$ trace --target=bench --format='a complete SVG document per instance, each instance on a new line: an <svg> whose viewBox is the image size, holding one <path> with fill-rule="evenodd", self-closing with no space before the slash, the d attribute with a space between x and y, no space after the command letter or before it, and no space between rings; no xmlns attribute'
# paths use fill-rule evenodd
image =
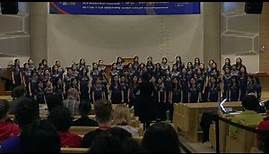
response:
<svg viewBox="0 0 269 154"><path fill-rule="evenodd" d="M64 148L62 147L60 152L63 153L89 153L87 152L91 149L87 148Z"/></svg>

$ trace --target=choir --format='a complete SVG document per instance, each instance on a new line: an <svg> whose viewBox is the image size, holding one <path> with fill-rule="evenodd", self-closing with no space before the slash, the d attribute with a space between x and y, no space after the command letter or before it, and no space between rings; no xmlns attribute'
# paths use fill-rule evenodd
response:
<svg viewBox="0 0 269 154"><path fill-rule="evenodd" d="M85 63L85 59L81 58L77 64L73 63L71 67L63 68L60 61L57 59L52 67L48 66L46 58L42 60L38 67L35 66L31 58L23 66L23 68L20 67L20 60L16 59L12 68L12 78L14 86L23 85L27 88L27 95L31 97L39 103L45 103L47 95L57 95L63 99L66 99L66 94L69 88L74 88L78 90L80 95L80 99L93 103L100 99L109 99L113 104L122 103L127 103L130 107L134 106L135 113L138 113L136 98L140 95L139 86L143 81L142 75L147 74L155 89L156 105L158 106L158 118L163 119L167 118L165 112L169 111L173 112L173 103L181 103L216 102L226 98L230 101L240 101L247 93L255 93L260 99L261 95L261 86L258 78L248 74L245 65L243 65L241 58L237 58L235 64L231 64L230 58L226 58L222 70L219 70L216 63L213 59L209 60L207 67L199 58L195 58L193 62L188 62L186 66L182 61L180 56L175 57L175 63L170 67L167 57L163 57L160 63L153 64L153 57L148 57L146 63L139 62L139 57L135 56L132 62L125 65L122 57L117 57L116 62L111 65L111 70L109 75L107 75L107 69L102 60L92 63L91 67ZM170 113L170 119L173 117Z"/></svg>

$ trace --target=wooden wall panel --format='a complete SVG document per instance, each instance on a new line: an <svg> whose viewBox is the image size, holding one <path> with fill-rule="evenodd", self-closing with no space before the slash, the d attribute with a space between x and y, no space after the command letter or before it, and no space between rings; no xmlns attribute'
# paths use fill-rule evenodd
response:
<svg viewBox="0 0 269 154"><path fill-rule="evenodd" d="M260 55L260 72L264 72L269 73L269 2L264 2L263 7L262 13L260 17L261 18L260 22L260 43L261 49L263 45L264 47L265 48L261 50Z"/></svg>

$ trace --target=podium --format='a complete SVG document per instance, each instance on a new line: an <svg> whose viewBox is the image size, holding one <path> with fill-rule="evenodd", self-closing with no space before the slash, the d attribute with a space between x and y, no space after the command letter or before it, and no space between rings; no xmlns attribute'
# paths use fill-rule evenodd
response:
<svg viewBox="0 0 269 154"><path fill-rule="evenodd" d="M199 142L202 140L202 136L203 132L200 127L200 123L202 115L205 112L217 112L218 108L218 102L208 102L204 103L182 103L174 104L173 124L175 125L176 129L178 129L187 140L191 142ZM239 102L228 102L223 106L230 108L237 109L241 109L241 103Z"/></svg>

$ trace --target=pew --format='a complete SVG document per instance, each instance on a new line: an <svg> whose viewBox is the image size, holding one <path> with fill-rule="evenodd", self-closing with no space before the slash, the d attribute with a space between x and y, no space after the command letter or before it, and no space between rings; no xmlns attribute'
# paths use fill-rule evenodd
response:
<svg viewBox="0 0 269 154"><path fill-rule="evenodd" d="M133 137L134 140L140 144L142 142L143 136L138 136L140 137Z"/></svg>
<svg viewBox="0 0 269 154"><path fill-rule="evenodd" d="M87 152L91 149L87 148L63 148L62 146L61 151L61 153L89 153ZM141 136L137 137L133 137L134 140L140 144L143 138L144 137ZM83 135L79 135L82 137L83 137Z"/></svg>
<svg viewBox="0 0 269 154"><path fill-rule="evenodd" d="M90 115L87 116L91 119L95 119L95 115L90 114ZM77 119L81 117L79 115L75 115L74 118L75 121Z"/></svg>
<svg viewBox="0 0 269 154"><path fill-rule="evenodd" d="M60 152L63 153L89 153L87 152L91 149L87 148L64 148L62 147Z"/></svg>
<svg viewBox="0 0 269 154"><path fill-rule="evenodd" d="M69 131L76 134L80 135L84 135L88 133L89 132L91 132L97 129L98 127L81 126L71 126ZM139 127L139 135L141 135L142 137L143 133L143 129L142 131L143 127Z"/></svg>
<svg viewBox="0 0 269 154"><path fill-rule="evenodd" d="M11 101L12 99L13 98L9 95L0 95L0 100L4 100Z"/></svg>
<svg viewBox="0 0 269 154"><path fill-rule="evenodd" d="M84 135L88 133L89 132L91 132L97 129L99 127L95 127L81 126L71 126L69 131L76 134L80 135Z"/></svg>

